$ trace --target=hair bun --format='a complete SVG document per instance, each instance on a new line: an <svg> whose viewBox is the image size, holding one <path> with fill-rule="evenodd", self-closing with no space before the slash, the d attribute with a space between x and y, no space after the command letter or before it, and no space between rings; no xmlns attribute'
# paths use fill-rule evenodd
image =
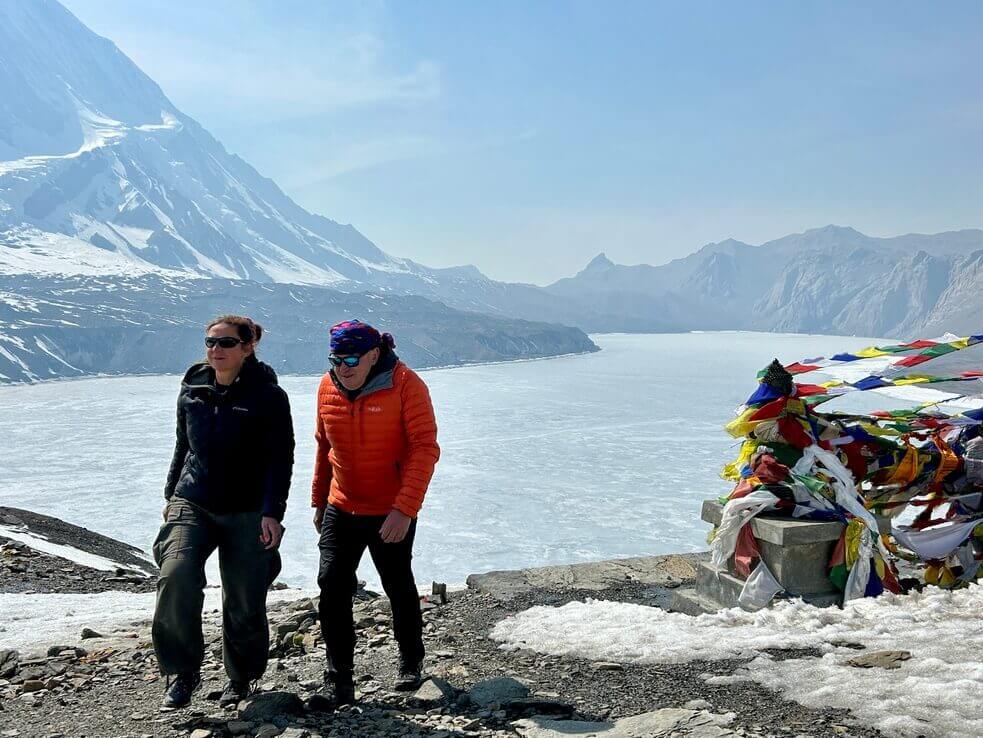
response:
<svg viewBox="0 0 983 738"><path fill-rule="evenodd" d="M389 332L385 332L381 334L381 340L383 344L387 346L391 349L394 349L396 345L394 337Z"/></svg>

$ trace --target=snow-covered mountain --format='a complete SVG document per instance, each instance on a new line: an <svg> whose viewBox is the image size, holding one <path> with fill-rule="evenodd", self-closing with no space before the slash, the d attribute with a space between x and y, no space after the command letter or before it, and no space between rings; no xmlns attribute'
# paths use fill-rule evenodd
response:
<svg viewBox="0 0 983 738"><path fill-rule="evenodd" d="M615 264L601 254L576 275L545 288L550 294L577 302L578 312L572 322L588 331L600 331L613 324L624 330L661 331L733 329L906 337L938 334L946 331L979 333L983 326L983 230L965 230L928 235L912 234L890 238L875 238L848 227L829 226L787 236L756 246L733 240L708 245L691 255L660 266Z"/></svg>
<svg viewBox="0 0 983 738"><path fill-rule="evenodd" d="M323 332L328 322L352 315L384 317L386 327L402 332L400 351L418 366L551 355L597 349L580 330L468 313L409 295L458 296L458 308L486 309L480 294L491 282L474 268L432 269L386 254L354 228L304 210L169 101L161 89L110 41L95 35L55 0L0 0L0 380L25 380L99 372L177 371L198 352L200 326L210 315L237 309L266 321L272 328L264 352L284 371L322 371L324 366Z"/></svg>
<svg viewBox="0 0 983 738"><path fill-rule="evenodd" d="M457 310L416 295L349 293L316 286L220 279L192 279L149 273L138 276L100 275L50 276L0 275L0 383L102 374L177 373L203 356L203 322L213 316L229 312L248 314L265 326L261 357L282 373L321 374L327 366L327 326L353 315L385 327L396 336L398 355L417 368L551 356L599 350L580 329Z"/></svg>
<svg viewBox="0 0 983 738"><path fill-rule="evenodd" d="M305 211L240 158L227 152L215 138L171 103L158 86L109 41L97 36L54 0L19 0L0 4L0 232L6 244L18 244L36 259L2 249L0 269L69 270L79 256L88 260L90 251L79 241L120 257L112 260L122 272L131 263L136 274L153 267L199 276L342 286L349 283L389 286L429 279L435 271L386 254L355 229Z"/></svg>
<svg viewBox="0 0 983 738"><path fill-rule="evenodd" d="M649 331L749 329L907 336L944 330L979 332L983 319L983 230L877 239L848 228L829 226L754 246L729 239L662 266L620 266L599 255L581 273L545 288L493 281L471 266L436 270L386 253L352 227L306 211L177 108L156 85L111 42L93 33L55 0L0 0L0 374L21 379L103 371L178 370L176 344L166 369L145 353L129 351L134 330L153 332L170 318L189 330L234 303L253 313L254 304L284 309L308 330L320 332L326 318L315 311L332 305L331 314L356 314L378 297L401 307L390 315L396 324L419 333L420 361L427 364L549 355L595 349L582 331ZM477 338L426 324L427 316L475 329ZM306 359L284 360L281 370L308 370ZM535 341L503 338L511 331L531 331ZM575 329L517 323L516 319L564 324ZM98 346L85 353L81 336L96 337Z"/></svg>

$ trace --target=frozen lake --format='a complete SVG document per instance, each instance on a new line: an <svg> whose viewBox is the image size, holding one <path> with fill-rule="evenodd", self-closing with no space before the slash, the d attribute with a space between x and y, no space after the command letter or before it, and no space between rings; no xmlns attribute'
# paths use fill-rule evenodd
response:
<svg viewBox="0 0 983 738"><path fill-rule="evenodd" d="M874 339L750 333L709 333L665 335L594 335L603 352L539 361L425 371L437 412L442 457L421 514L414 563L420 585L433 579L459 585L472 572L704 549L707 527L698 519L701 501L729 490L717 474L738 448L721 428L755 387L755 373L776 356L785 362L868 346ZM47 513L148 549L159 526L163 484L174 440L174 406L180 379L176 375L92 379L0 388L0 504ZM309 499L314 443L312 435L317 377L283 377L280 381L290 395L298 444L283 550L285 583L313 587L318 555ZM360 576L375 586L377 579L366 554Z"/></svg>

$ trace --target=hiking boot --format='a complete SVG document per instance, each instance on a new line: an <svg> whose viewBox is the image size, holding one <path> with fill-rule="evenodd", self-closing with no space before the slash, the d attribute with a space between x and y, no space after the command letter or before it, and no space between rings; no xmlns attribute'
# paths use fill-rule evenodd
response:
<svg viewBox="0 0 983 738"><path fill-rule="evenodd" d="M405 661L401 659L397 676L394 683L394 689L398 691L406 691L413 690L419 687L422 681L421 673L422 663L420 662L413 663Z"/></svg>
<svg viewBox="0 0 983 738"><path fill-rule="evenodd" d="M190 672L176 675L172 678L168 677L167 686L162 704L163 708L183 708L190 703L193 692L199 687L201 680L199 672Z"/></svg>
<svg viewBox="0 0 983 738"><path fill-rule="evenodd" d="M250 683L245 681L229 680L226 685L220 697L219 702L221 707L236 705L241 701L247 698L250 692Z"/></svg>
<svg viewBox="0 0 983 738"><path fill-rule="evenodd" d="M307 700L307 709L314 711L331 711L342 705L350 705L355 703L355 688L352 677L344 678L325 671L322 688Z"/></svg>

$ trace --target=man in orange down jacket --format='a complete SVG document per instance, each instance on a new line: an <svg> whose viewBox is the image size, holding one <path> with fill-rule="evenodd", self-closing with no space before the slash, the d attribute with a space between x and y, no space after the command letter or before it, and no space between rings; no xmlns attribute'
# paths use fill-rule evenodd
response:
<svg viewBox="0 0 983 738"><path fill-rule="evenodd" d="M357 566L367 547L391 604L394 633L401 654L395 689L411 690L419 684L424 651L419 597L411 566L416 519L439 457L434 413L428 390L422 379L395 356L393 337L355 319L330 328L330 369L319 386L315 437L317 444L312 496L320 553L318 581L321 592L319 609L328 662L323 691L310 700L312 709L327 709L354 702L353 664L355 639L352 609Z"/></svg>

